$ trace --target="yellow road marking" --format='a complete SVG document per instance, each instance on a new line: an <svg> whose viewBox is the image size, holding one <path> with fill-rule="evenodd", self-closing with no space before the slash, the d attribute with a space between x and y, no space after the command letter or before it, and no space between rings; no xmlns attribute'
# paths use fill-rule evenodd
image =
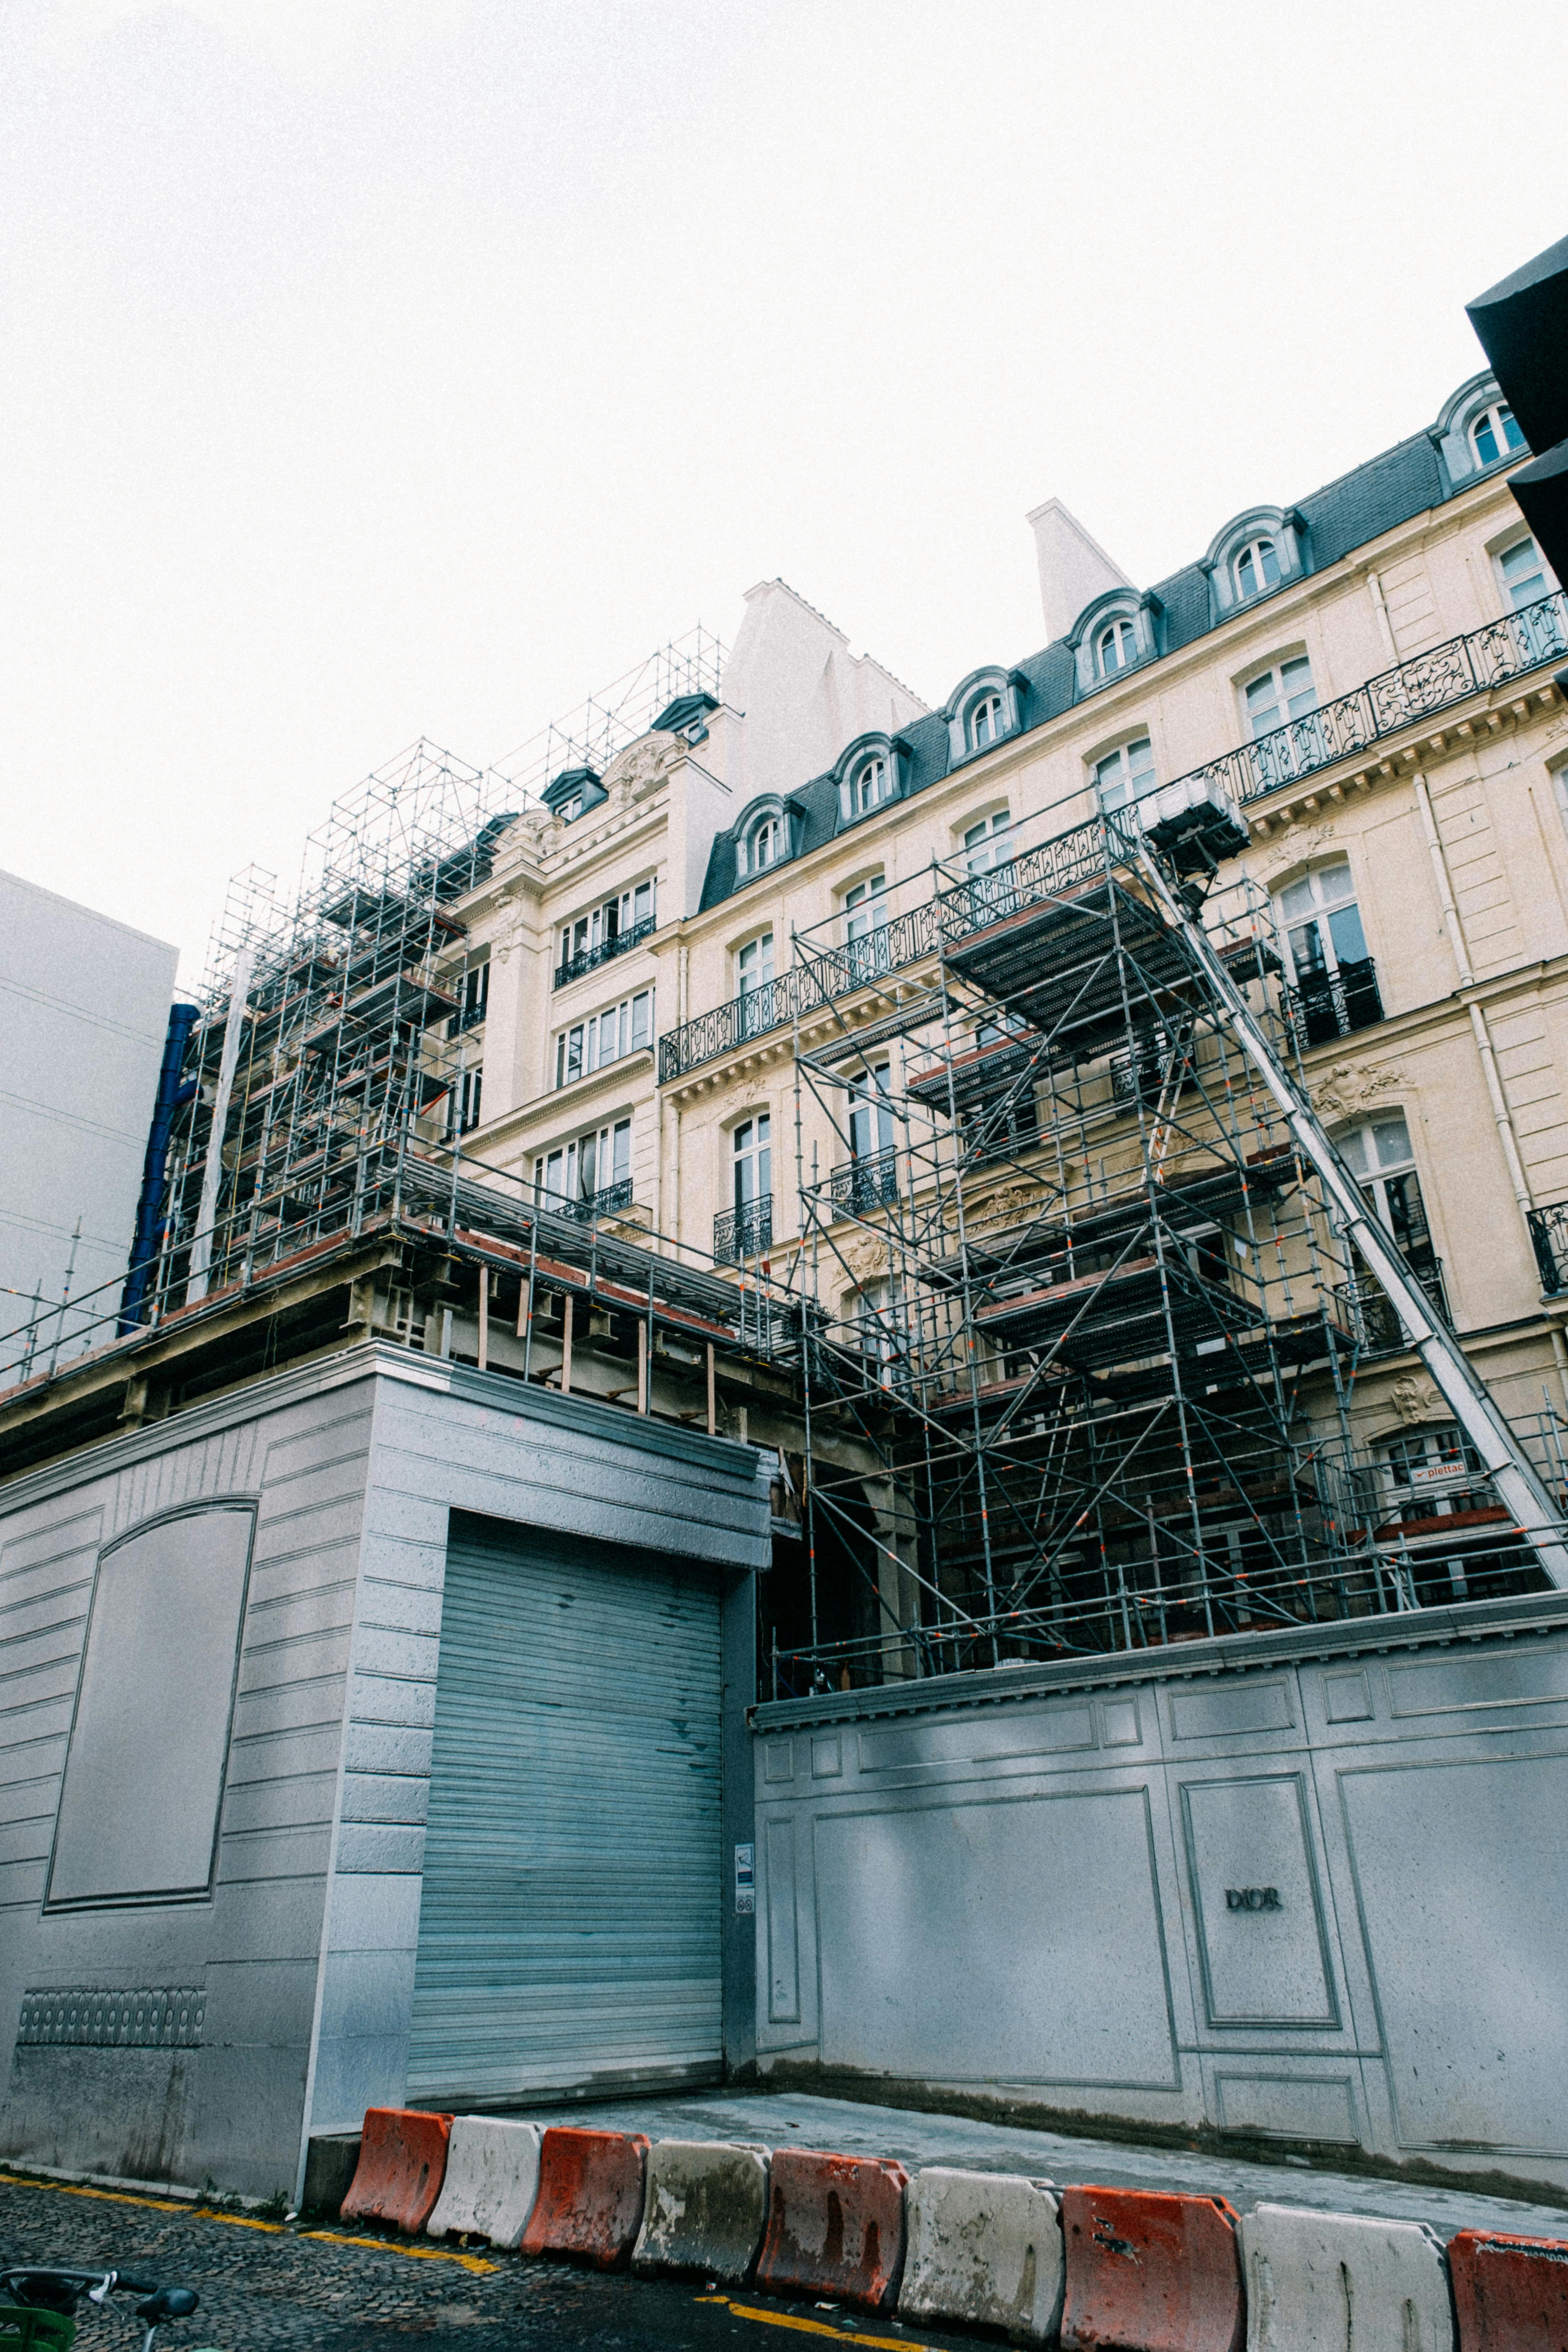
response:
<svg viewBox="0 0 1568 2352"><path fill-rule="evenodd" d="M393 2252L408 2258L434 2260L454 2263L476 2274L490 2273L498 2270L499 2264L473 2254L433 2246L413 2244L398 2245L379 2238L344 2234L323 2231L310 2231L298 2232L299 2237L330 2243L369 2248Z"/></svg>
<svg viewBox="0 0 1568 2352"><path fill-rule="evenodd" d="M209 2207L130 2192L106 2189L82 2184L47 2180L11 2172L0 2172L0 2186L14 2185L212 2221L270 2234L289 2234L284 2224L219 2211ZM298 2231L299 2237L331 2243L369 2248L407 2258L451 2263L475 2274L493 2273L500 2265L467 2252L424 2245L398 2244L380 2238L347 2235L323 2231Z"/></svg>
<svg viewBox="0 0 1568 2352"><path fill-rule="evenodd" d="M739 2318L783 2328L830 2337L842 2342L872 2347L872 2352L931 2352L931 2347L922 2346L909 2338L889 2338L837 2328L813 2319L737 2304L723 2296L707 2295L695 2298L698 2302L726 2305Z"/></svg>

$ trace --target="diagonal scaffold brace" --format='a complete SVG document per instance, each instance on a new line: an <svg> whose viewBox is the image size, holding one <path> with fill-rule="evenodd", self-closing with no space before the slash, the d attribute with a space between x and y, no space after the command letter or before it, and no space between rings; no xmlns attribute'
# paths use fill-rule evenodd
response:
<svg viewBox="0 0 1568 2352"><path fill-rule="evenodd" d="M1564 1541L1563 1517L1446 1321L1439 1316L1385 1226L1372 1212L1352 1171L1334 1146L1302 1090L1284 1067L1205 930L1179 896L1146 840L1129 843L1138 869L1226 1010L1237 1042L1276 1102L1302 1154L1317 1173L1349 1237L1395 1311L1422 1362L1488 1471L1500 1500L1534 1549L1542 1570L1554 1587L1568 1591L1568 1545Z"/></svg>

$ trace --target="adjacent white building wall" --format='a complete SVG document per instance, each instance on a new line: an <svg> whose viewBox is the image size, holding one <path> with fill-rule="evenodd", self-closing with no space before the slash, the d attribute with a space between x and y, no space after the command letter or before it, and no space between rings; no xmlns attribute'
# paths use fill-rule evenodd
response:
<svg viewBox="0 0 1568 2352"><path fill-rule="evenodd" d="M723 671L722 700L744 719L727 775L736 809L761 793L790 793L829 769L846 746L864 732L895 730L924 714L929 707L870 656L853 656L846 635L779 579L760 583L746 593L747 611Z"/></svg>
<svg viewBox="0 0 1568 2352"><path fill-rule="evenodd" d="M1042 605L1048 643L1066 636L1088 604L1112 588L1131 586L1125 574L1058 499L1051 499L1029 513L1027 520L1035 536Z"/></svg>
<svg viewBox="0 0 1568 2352"><path fill-rule="evenodd" d="M82 1227L70 1288L76 1298L123 1275L128 1260L177 962L177 949L12 876L0 872L0 1340L31 1318L35 1286L46 1304L61 1297L76 1222Z"/></svg>

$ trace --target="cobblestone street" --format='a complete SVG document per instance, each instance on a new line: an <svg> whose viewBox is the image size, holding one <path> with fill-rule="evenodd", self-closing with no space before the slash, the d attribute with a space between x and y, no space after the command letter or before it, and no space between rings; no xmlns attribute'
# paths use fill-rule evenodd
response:
<svg viewBox="0 0 1568 2352"><path fill-rule="evenodd" d="M404 2336L450 2338L469 2352L529 2352L555 2347L715 2347L809 2336L874 2344L944 2348L964 2339L909 2332L890 2317L861 2317L826 2306L758 2312L746 2297L708 2299L705 2281L667 2284L483 2253L454 2254L327 2231L309 2231L149 2200L0 2178L0 2248L7 2260L66 2266L104 2264L196 2289L202 2300L197 2315L160 2334L160 2352L199 2347L249 2352L310 2346L322 2352L369 2352ZM115 2352L141 2342L126 2305L119 2315L83 2305L77 2340L83 2352Z"/></svg>

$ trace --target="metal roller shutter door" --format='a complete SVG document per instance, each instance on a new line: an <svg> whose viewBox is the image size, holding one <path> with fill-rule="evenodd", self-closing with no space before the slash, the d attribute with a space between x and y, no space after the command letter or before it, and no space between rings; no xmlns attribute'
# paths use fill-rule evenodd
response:
<svg viewBox="0 0 1568 2352"><path fill-rule="evenodd" d="M712 1572L598 1544L501 1528L480 1535L455 1521L447 1565L407 2092L410 2102L497 2102L549 2090L714 2078L721 2059L720 1863L721 1596Z"/></svg>

